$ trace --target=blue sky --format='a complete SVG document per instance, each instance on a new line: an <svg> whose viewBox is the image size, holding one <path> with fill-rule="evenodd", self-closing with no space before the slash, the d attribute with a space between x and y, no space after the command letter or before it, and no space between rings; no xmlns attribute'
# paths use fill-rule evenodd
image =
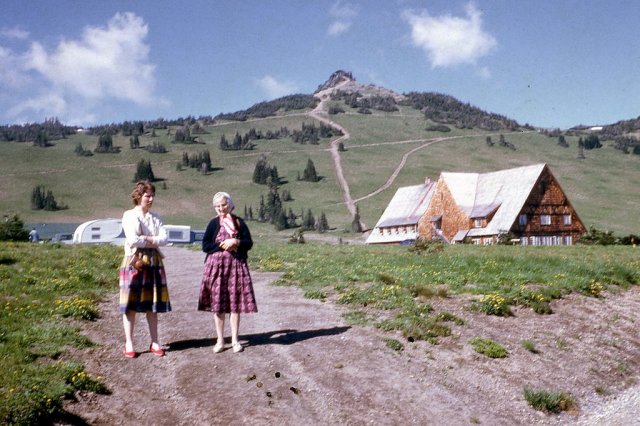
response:
<svg viewBox="0 0 640 426"><path fill-rule="evenodd" d="M0 124L39 122L54 116L67 124L85 126L133 120L209 115L245 109L258 102L296 93L313 93L336 69L351 71L358 82L380 85L400 93L412 91L445 93L483 109L536 126L567 128L578 124L597 125L640 116L640 39L638 28L640 1L630 0L419 0L186 0L178 1L156 0L3 0L0 18Z"/></svg>

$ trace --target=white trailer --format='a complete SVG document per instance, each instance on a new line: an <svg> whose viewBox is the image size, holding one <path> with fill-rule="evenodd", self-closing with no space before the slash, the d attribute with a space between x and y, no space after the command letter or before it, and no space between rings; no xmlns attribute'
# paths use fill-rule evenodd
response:
<svg viewBox="0 0 640 426"><path fill-rule="evenodd" d="M122 226L122 220L110 218L108 219L102 219L87 221L76 228L73 237L73 244L86 243L105 243L119 245L124 245L125 236ZM191 227L180 225L164 225L168 239L168 243L180 243L187 244L191 242Z"/></svg>
<svg viewBox="0 0 640 426"><path fill-rule="evenodd" d="M77 227L73 235L73 244L88 243L105 243L123 245L125 236L122 227L122 220L120 219L108 218L88 221L83 223Z"/></svg>

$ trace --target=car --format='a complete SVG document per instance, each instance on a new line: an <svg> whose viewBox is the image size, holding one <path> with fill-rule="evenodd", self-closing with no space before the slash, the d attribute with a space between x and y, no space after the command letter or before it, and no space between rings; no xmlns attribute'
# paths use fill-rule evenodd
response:
<svg viewBox="0 0 640 426"><path fill-rule="evenodd" d="M73 234L67 233L57 233L51 238L51 242L54 243L73 244Z"/></svg>

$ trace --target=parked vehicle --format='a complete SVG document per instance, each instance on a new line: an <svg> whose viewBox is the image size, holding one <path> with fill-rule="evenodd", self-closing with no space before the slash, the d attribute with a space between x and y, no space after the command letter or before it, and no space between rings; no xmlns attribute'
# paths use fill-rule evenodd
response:
<svg viewBox="0 0 640 426"><path fill-rule="evenodd" d="M73 244L86 243L106 243L119 245L123 245L125 236L122 227L122 220L120 219L108 218L88 221L83 223L77 227L73 235Z"/></svg>
<svg viewBox="0 0 640 426"><path fill-rule="evenodd" d="M51 238L50 242L55 243L72 244L73 242L73 234L67 233L57 233Z"/></svg>
<svg viewBox="0 0 640 426"><path fill-rule="evenodd" d="M121 219L108 218L88 221L77 227L73 235L72 242L76 244L83 243L105 243L119 245L123 245L125 238ZM191 227L183 225L168 225L164 225L168 238L168 243L187 244L192 242Z"/></svg>

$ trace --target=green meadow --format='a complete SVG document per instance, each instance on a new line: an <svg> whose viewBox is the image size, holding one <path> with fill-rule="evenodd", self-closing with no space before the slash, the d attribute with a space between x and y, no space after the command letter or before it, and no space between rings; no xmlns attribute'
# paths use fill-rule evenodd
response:
<svg viewBox="0 0 640 426"><path fill-rule="evenodd" d="M90 157L78 157L73 152L79 142L86 149L95 150L98 137L80 133L63 140L54 141L55 146L44 148L35 147L28 143L0 143L0 210L4 214L18 214L25 223L78 223L97 218L119 217L130 204L129 195L137 163L142 159L150 161L155 175L159 179L157 199L154 207L168 223L203 228L212 215L211 196L220 189L231 193L242 216L245 207L257 211L261 195L268 193L266 186L253 183L252 176L258 157L265 156L271 166L275 166L284 183L280 188L290 191L293 200L283 205L297 214L310 209L316 217L325 212L333 233L342 234L349 232L352 219L344 204L329 151L330 139L322 139L318 145L296 144L289 138L256 141L255 149L246 151L221 151L218 145L222 134L230 141L236 133L243 135L253 128L263 132L287 127L290 131L300 129L303 123L320 125L302 112L263 119L219 123L205 127L207 134L198 135L199 144L172 144L174 129L155 129L156 137L142 136L139 143L143 146L156 142L164 145L169 152L157 154L129 147L129 138L116 134L113 144L122 148L119 154L96 154ZM426 131L429 124L418 110L402 106L397 113L358 114L350 111L329 117L351 133L340 158L353 200L358 200L361 218L368 227L373 227L399 187L422 183L427 177L436 180L442 171L469 172L486 172L538 163L547 163L586 226L611 231L620 236L640 232L633 212L640 210L640 199L636 190L640 156L614 150L612 141L604 141L603 148L585 151L586 159L578 160L577 136L566 136L569 148L558 146L557 140L536 132L487 132L474 129L453 129L449 132ZM69 209L53 212L30 210L30 194L38 184L52 191L58 203L68 205ZM176 169L184 152L192 154L204 150L210 151L214 171L205 175L194 169ZM297 181L308 160L312 160L321 180L315 183ZM410 151L406 163L390 186L373 196L367 197L385 183ZM272 226L255 223L253 227L265 234L278 235ZM517 148L513 150L497 145L500 133ZM490 147L485 143L488 135L496 145Z"/></svg>
<svg viewBox="0 0 640 426"><path fill-rule="evenodd" d="M579 293L589 297L599 298L640 283L640 262L635 246L522 247L518 246L429 246L422 251L400 246L331 245L322 243L290 244L266 236L258 237L250 258L251 270L283 272L276 285L300 286L306 297L329 301L346 306L345 318L348 323L374 327L387 331L397 330L409 341L423 340L436 345L449 336L453 325L464 325L465 319L447 312L435 310L431 304L435 298L465 296L470 302L469 308L491 315L509 315L512 306L525 306L541 314L551 313L551 302L570 293ZM85 348L99 344L84 337L81 332L84 323L99 319L98 303L117 289L117 270L121 256L121 248L112 246L11 243L4 242L0 244L0 424L41 424L53 420L60 412L64 399L71 398L76 391L110 393L101 377L95 376L69 354L69 348ZM401 351L403 344L395 339L388 339L388 347Z"/></svg>

